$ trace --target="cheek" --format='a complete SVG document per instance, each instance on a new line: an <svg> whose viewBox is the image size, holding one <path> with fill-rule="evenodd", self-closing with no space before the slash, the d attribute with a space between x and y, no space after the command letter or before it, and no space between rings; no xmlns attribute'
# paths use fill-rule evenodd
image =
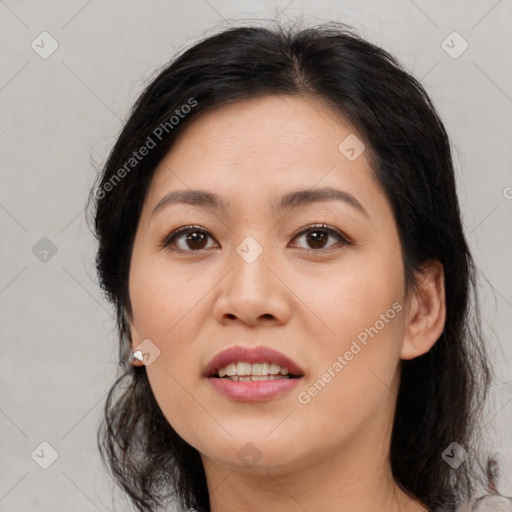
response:
<svg viewBox="0 0 512 512"><path fill-rule="evenodd" d="M180 320L189 314L205 293L206 285L203 279L193 279L193 272L182 271L171 268L164 255L158 255L158 257L134 258L130 274L130 298L132 305L135 323L141 336L157 340L167 339L172 336L174 331L183 327L187 323Z"/></svg>
<svg viewBox="0 0 512 512"><path fill-rule="evenodd" d="M401 313L396 311L401 306L395 303L398 308L375 309L376 315L366 311L364 315L357 309L338 316L336 340L316 349L317 359L314 370L308 380L297 392L300 414L306 424L310 422L316 432L322 432L323 443L329 444L328 439L346 439L354 435L361 426L374 423L375 418L392 418L392 404L397 383L397 367L399 360L400 341L403 332ZM379 318L382 310L388 323Z"/></svg>
<svg viewBox="0 0 512 512"><path fill-rule="evenodd" d="M301 284L299 295L309 300L308 305L315 314L310 317L314 322L308 321L309 326L316 325L317 335L310 340L314 361L311 378L300 391L305 391L304 401L309 400L316 403L313 407L328 409L334 403L344 404L355 416L376 407L388 399L390 385L393 380L398 362L404 326L403 314L401 265L392 257L388 259L371 257L360 258L347 261L343 269L319 280L311 279ZM322 293L307 293L320 288Z"/></svg>
<svg viewBox="0 0 512 512"><path fill-rule="evenodd" d="M193 385L197 384L200 371L199 358L201 352L195 340L201 340L201 328L211 310L203 299L208 288L208 281L197 277L198 273L192 270L182 271L170 270L170 265L164 254L149 257L142 253L134 253L130 275L130 299L132 304L134 323L140 341L150 339L159 350L159 355L151 365L146 366L147 375L157 403L168 421L181 436L191 417L196 417L198 404L194 397Z"/></svg>
<svg viewBox="0 0 512 512"><path fill-rule="evenodd" d="M368 329L375 333L373 328L377 322L377 331L387 331L386 336L391 334L390 324L397 324L395 319L402 308L403 282L400 265L392 258L386 260L379 255L352 253L343 261L343 265L330 267L327 272L296 273L289 276L291 287L298 297L296 312L304 310L303 327L307 330L313 328L317 331L317 336L309 341L324 349L331 347L335 350L342 349L359 335L362 342L369 338Z"/></svg>

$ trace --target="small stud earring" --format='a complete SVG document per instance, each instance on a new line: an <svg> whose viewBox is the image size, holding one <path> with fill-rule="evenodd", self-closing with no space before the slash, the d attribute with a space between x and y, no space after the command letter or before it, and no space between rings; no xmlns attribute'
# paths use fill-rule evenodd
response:
<svg viewBox="0 0 512 512"><path fill-rule="evenodd" d="M138 360L142 362L144 362L143 356L141 350L137 350L133 352L132 353L132 357L131 355L132 360Z"/></svg>

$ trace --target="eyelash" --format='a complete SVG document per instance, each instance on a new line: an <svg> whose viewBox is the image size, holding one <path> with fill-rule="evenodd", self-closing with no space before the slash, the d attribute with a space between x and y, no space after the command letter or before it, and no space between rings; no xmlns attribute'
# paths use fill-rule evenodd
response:
<svg viewBox="0 0 512 512"><path fill-rule="evenodd" d="M313 231L323 231L338 238L342 245L351 245L352 243L337 230L329 225L323 224L313 224L296 233L293 237L293 239ZM211 236L209 231L199 226L189 225L188 226L184 226L172 232L164 238L160 244L160 248L165 248L171 245L180 235L193 232L195 233L199 233ZM305 249L316 253L328 251L337 244L334 244L328 247L320 249ZM180 252L191 253L198 253L207 249L189 250L175 249Z"/></svg>

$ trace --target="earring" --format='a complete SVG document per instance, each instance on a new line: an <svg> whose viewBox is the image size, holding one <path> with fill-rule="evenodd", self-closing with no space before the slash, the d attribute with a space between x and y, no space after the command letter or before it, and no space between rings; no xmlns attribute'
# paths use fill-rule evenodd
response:
<svg viewBox="0 0 512 512"><path fill-rule="evenodd" d="M137 350L133 352L131 357L132 361L134 360L138 360L142 362L144 362L143 356L141 350Z"/></svg>

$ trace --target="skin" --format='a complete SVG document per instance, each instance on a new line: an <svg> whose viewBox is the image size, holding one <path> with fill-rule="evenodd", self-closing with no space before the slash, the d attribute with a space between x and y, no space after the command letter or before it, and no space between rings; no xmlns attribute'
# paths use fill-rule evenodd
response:
<svg viewBox="0 0 512 512"><path fill-rule="evenodd" d="M366 151L350 162L337 147L355 129L314 98L268 96L241 101L202 115L183 131L156 171L144 204L134 244L129 277L129 291L133 314L130 324L133 350L145 339L150 339L156 357L146 368L154 395L165 417L180 436L200 452L208 483L212 512L251 511L424 511L428 509L404 492L393 479L389 459L389 446L402 361L427 353L442 333L445 319L444 274L440 262L430 262L416 292L406 297L398 231L390 206L369 165ZM284 353L304 369L304 381L293 391L264 402L235 401L217 393L201 375L205 365L220 351L235 345L267 345ZM314 384L353 343L364 329L374 325L397 301L403 308L306 404L299 403L297 395ZM288 192L329 186L352 193L363 206L369 217L338 199L314 203L276 214L270 203ZM225 212L210 211L197 205L174 204L150 215L162 197L173 190L202 189L221 195L230 205ZM160 243L172 231L189 224L205 228L210 234L202 243L186 243L186 233L165 249ZM316 241L303 230L312 224L325 222L352 242L344 245L334 234ZM250 265L235 250L247 236L252 236L264 250ZM262 457L250 468L236 454L250 441Z"/></svg>

